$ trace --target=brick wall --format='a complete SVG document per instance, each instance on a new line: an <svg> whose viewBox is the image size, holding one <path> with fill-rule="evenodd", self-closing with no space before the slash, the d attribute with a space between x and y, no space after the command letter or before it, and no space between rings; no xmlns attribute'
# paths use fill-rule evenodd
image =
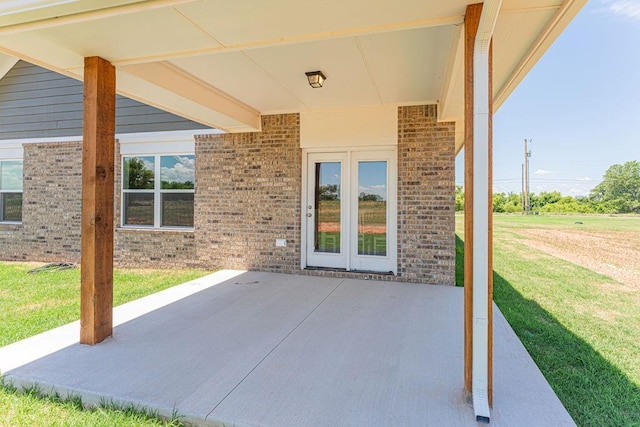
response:
<svg viewBox="0 0 640 427"><path fill-rule="evenodd" d="M22 224L0 224L0 259L4 260L23 261L32 259L30 256L23 243L23 235L24 228Z"/></svg>
<svg viewBox="0 0 640 427"><path fill-rule="evenodd" d="M195 218L196 244L198 259L207 267L219 266L238 269L253 269L276 272L298 272L300 267L301 161L299 114L283 115L263 116L262 121L262 132L203 136L196 138L196 175ZM276 238L287 239L287 247L275 247Z"/></svg>
<svg viewBox="0 0 640 427"><path fill-rule="evenodd" d="M25 260L49 262L80 262L81 240L81 188L82 142L55 142L38 144L24 144L24 160L23 213L22 224L0 224L0 260ZM181 230L156 230L120 229L120 165L118 145L116 145L115 184L115 265L120 266L163 267L187 267L197 264L195 257L194 232Z"/></svg>
<svg viewBox="0 0 640 427"><path fill-rule="evenodd" d="M115 265L122 267L132 267L169 268L176 267L181 268L198 266L198 261L195 257L195 240L193 231L169 230L148 230L121 228L116 228L115 232L114 259Z"/></svg>
<svg viewBox="0 0 640 427"><path fill-rule="evenodd" d="M174 230L145 230L120 228L120 161L117 147L115 195L115 259L117 265L156 267L188 266L236 268L300 274L302 163L299 114L263 116L262 132L196 136L195 152L196 156L195 220L194 231ZM455 276L454 193L454 123L437 123L436 105L403 107L398 108L398 276L369 275L368 278L453 285ZM81 171L81 143L25 144L24 169L23 225L0 225L1 258L8 259L79 262L80 257ZM305 270L304 274L363 278L362 274ZM275 247L275 239L287 239L287 247Z"/></svg>
<svg viewBox="0 0 640 427"><path fill-rule="evenodd" d="M401 107L398 110L398 251L399 275L402 280L451 285L455 284L455 154L454 148L455 136L455 124L451 122L437 123L437 107L434 105Z"/></svg>
<svg viewBox="0 0 640 427"><path fill-rule="evenodd" d="M21 225L8 225L4 224L0 226L0 244L2 248L2 259L46 261L50 262L59 261L80 262L81 176L81 142L61 142L41 144L25 144L23 162L23 216Z"/></svg>
<svg viewBox="0 0 640 427"><path fill-rule="evenodd" d="M30 252L38 254L38 259L45 261L63 261L80 262L81 212L81 198L82 178L81 171L82 149L80 142L64 142L66 143L26 144L24 150L24 184L23 205L24 243L30 246Z"/></svg>

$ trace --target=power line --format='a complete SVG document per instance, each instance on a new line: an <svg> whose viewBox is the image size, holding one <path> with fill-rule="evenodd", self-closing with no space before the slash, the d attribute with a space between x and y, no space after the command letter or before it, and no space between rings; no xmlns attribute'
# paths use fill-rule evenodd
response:
<svg viewBox="0 0 640 427"><path fill-rule="evenodd" d="M592 183L596 181L591 180L576 179L548 178L533 178L529 180L532 182L536 182L540 181L545 182L573 182ZM522 180L519 178L503 178L501 179L494 179L493 182L505 182L509 181L514 182L518 182Z"/></svg>

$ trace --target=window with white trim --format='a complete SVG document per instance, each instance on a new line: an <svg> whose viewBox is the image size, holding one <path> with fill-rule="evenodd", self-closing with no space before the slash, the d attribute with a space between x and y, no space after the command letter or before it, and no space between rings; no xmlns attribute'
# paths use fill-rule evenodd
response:
<svg viewBox="0 0 640 427"><path fill-rule="evenodd" d="M192 228L194 223L194 202L195 158L194 154L179 154L175 155L150 155L124 156L122 166L122 225L134 227L174 228Z"/></svg>
<svg viewBox="0 0 640 427"><path fill-rule="evenodd" d="M22 204L23 182L23 160L2 160L0 163L0 222L5 222L20 223L22 220Z"/></svg>

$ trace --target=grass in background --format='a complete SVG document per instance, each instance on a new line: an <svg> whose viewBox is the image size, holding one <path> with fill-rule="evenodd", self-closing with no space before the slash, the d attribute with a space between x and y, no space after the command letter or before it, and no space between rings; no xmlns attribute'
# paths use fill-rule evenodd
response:
<svg viewBox="0 0 640 427"><path fill-rule="evenodd" d="M494 223L501 229L525 227L528 228L541 228L574 229L577 222L580 223L580 229L598 231L629 231L638 232L640 225L640 216L636 215L630 215L626 216L618 215L614 216L604 215L533 215L525 216L518 214L511 215L507 214L494 214ZM456 217L461 221L462 215L458 214Z"/></svg>
<svg viewBox="0 0 640 427"><path fill-rule="evenodd" d="M0 347L79 319L80 309L80 269L44 272L36 274L27 274L36 264L18 263L0 263ZM63 400L58 397L43 397L39 390L33 389L24 394L17 392L11 385L3 383L0 387L0 426L44 426L48 425L57 426L176 426L181 424L177 419L165 421L158 419L155 415L136 408L120 408L109 405L84 411L78 399ZM202 276L211 272L195 270L161 270L119 269L114 271L114 305L119 305Z"/></svg>
<svg viewBox="0 0 640 427"><path fill-rule="evenodd" d="M526 227L559 227L581 221L581 217L538 217L494 216L494 300L558 396L579 426L640 426L640 293L630 291L614 280L521 244L514 234L514 229ZM638 219L594 217L583 223L594 230L638 230ZM458 217L457 260L456 277L460 284L463 276L462 251L463 238L462 221Z"/></svg>
<svg viewBox="0 0 640 427"><path fill-rule="evenodd" d="M80 313L80 270L76 269L27 274L36 264L20 263L0 263L0 347L79 319ZM116 306L202 276L209 272L194 270L164 270L116 269L114 273L114 306Z"/></svg>

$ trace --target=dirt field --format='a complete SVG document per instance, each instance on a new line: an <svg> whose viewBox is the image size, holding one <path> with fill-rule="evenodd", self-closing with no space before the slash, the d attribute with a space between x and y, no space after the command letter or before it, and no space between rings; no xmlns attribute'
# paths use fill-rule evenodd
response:
<svg viewBox="0 0 640 427"><path fill-rule="evenodd" d="M549 228L535 227L537 228L513 228L508 230L523 237L519 242L557 257L582 266L612 278L624 284L632 290L640 291L640 228L636 230L615 231L599 230L583 230L572 228L553 227Z"/></svg>

